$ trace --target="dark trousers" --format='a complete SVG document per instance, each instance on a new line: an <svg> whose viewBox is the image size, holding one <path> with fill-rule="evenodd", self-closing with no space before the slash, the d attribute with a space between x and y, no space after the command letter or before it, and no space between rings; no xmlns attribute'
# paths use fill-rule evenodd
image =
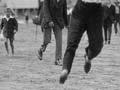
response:
<svg viewBox="0 0 120 90"><path fill-rule="evenodd" d="M108 40L109 43L111 40L112 28L112 22L106 19L104 22L104 32L105 44Z"/></svg>
<svg viewBox="0 0 120 90"><path fill-rule="evenodd" d="M120 14L116 14L115 17L114 27L115 29L115 34L119 33L118 32L117 24L119 24L119 28L120 26Z"/></svg>
<svg viewBox="0 0 120 90"><path fill-rule="evenodd" d="M56 25L52 28L43 29L43 45L42 43L40 50L41 48L42 52L46 52L45 51L47 47L47 46L51 41L52 29L53 31L55 36L56 46L55 56L55 60L63 59L62 58L62 30L59 26L55 24Z"/></svg>
<svg viewBox="0 0 120 90"><path fill-rule="evenodd" d="M85 49L86 51L86 55L87 53L88 57L90 60L97 56L100 52L103 46L103 39L102 32L103 16L103 7L102 9L101 4L89 3L83 3L82 1L78 7L79 9L75 11L78 11L78 16L79 14L78 18L74 17L74 14L72 14L70 25L70 27L68 31L68 38L67 47L64 55L63 62L63 69L67 69L70 72L72 65L76 50L78 47L78 45L85 31L87 31L87 33L89 44L87 48ZM74 12L75 8L73 11ZM75 15L77 15L76 13Z"/></svg>

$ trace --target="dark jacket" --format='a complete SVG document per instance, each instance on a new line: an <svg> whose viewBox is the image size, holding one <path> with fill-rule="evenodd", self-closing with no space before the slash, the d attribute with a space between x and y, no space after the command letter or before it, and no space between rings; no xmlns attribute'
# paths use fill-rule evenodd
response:
<svg viewBox="0 0 120 90"><path fill-rule="evenodd" d="M43 22L42 20L43 25L48 26L48 23L52 21L56 24L60 26L60 28L64 28L63 27L68 25L67 18L67 5L66 0L60 0L58 3L57 0L44 0L43 7L44 15Z"/></svg>
<svg viewBox="0 0 120 90"><path fill-rule="evenodd" d="M115 19L115 6L113 5L109 6L111 7L104 6L104 21L108 23L109 25L109 23L113 23Z"/></svg>
<svg viewBox="0 0 120 90"><path fill-rule="evenodd" d="M3 32L5 36L5 37L9 38L14 35L14 30L18 31L18 25L17 21L14 17L10 17L8 21L6 17L4 17L3 19L2 17L1 26L1 30L3 30Z"/></svg>

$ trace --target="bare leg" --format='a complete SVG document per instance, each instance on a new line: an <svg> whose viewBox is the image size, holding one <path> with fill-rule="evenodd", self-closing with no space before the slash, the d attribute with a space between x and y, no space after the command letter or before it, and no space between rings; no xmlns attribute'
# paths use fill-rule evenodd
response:
<svg viewBox="0 0 120 90"><path fill-rule="evenodd" d="M8 54L9 54L8 43L8 39L6 38L5 42L5 46L7 53Z"/></svg>
<svg viewBox="0 0 120 90"><path fill-rule="evenodd" d="M14 55L14 47L13 40L15 39L9 39L12 52L12 55Z"/></svg>

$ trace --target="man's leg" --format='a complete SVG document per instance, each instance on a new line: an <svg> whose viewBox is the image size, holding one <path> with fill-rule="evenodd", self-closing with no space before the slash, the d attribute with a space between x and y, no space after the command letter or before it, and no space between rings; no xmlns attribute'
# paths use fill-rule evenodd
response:
<svg viewBox="0 0 120 90"><path fill-rule="evenodd" d="M43 53L46 49L47 45L50 43L51 39L51 28L47 28L49 29L44 29L43 32L43 43L38 51L38 57L41 61L42 60L43 54Z"/></svg>
<svg viewBox="0 0 120 90"><path fill-rule="evenodd" d="M114 23L115 34L117 34L118 31L117 26L117 19Z"/></svg>
<svg viewBox="0 0 120 90"><path fill-rule="evenodd" d="M119 16L118 26L119 26L119 28L118 30L117 33L120 33L120 16ZM120 15L120 14L119 14Z"/></svg>
<svg viewBox="0 0 120 90"><path fill-rule="evenodd" d="M107 44L107 26L108 25L104 24L104 39L105 37L104 41L105 39L105 44Z"/></svg>
<svg viewBox="0 0 120 90"><path fill-rule="evenodd" d="M53 29L56 41L56 45L55 58L55 65L61 65L62 53L62 30L59 26L55 25L54 29Z"/></svg>
<svg viewBox="0 0 120 90"><path fill-rule="evenodd" d="M111 40L112 29L112 25L109 26L107 32L108 30L108 44L110 44Z"/></svg>
<svg viewBox="0 0 120 90"><path fill-rule="evenodd" d="M92 14L88 21L88 26L87 33L89 41L89 45L86 49L85 64L84 69L87 74L90 70L91 68L91 60L99 54L103 46L103 35L102 31L103 19L103 12L101 7L101 10L99 6L99 9L94 11L96 13L93 13L93 16Z"/></svg>
<svg viewBox="0 0 120 90"><path fill-rule="evenodd" d="M14 39L13 38L9 38L11 48L12 52L12 55L14 55L14 44L13 43Z"/></svg>
<svg viewBox="0 0 120 90"><path fill-rule="evenodd" d="M76 19L73 17L71 17L71 21L69 31L68 29L68 34L67 47L64 55L63 62L63 68L62 73L60 77L60 83L63 84L67 78L69 73L70 73L72 65L76 50L83 34L85 30L83 27L85 27L83 25L84 21L83 23L81 19Z"/></svg>

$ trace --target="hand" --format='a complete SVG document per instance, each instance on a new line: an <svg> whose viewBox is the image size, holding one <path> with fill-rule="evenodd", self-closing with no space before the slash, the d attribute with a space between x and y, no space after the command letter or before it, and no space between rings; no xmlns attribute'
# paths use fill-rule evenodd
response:
<svg viewBox="0 0 120 90"><path fill-rule="evenodd" d="M52 27L54 27L54 22L50 21L52 22L49 22L49 26Z"/></svg>
<svg viewBox="0 0 120 90"><path fill-rule="evenodd" d="M17 30L14 30L14 34L16 34Z"/></svg>

